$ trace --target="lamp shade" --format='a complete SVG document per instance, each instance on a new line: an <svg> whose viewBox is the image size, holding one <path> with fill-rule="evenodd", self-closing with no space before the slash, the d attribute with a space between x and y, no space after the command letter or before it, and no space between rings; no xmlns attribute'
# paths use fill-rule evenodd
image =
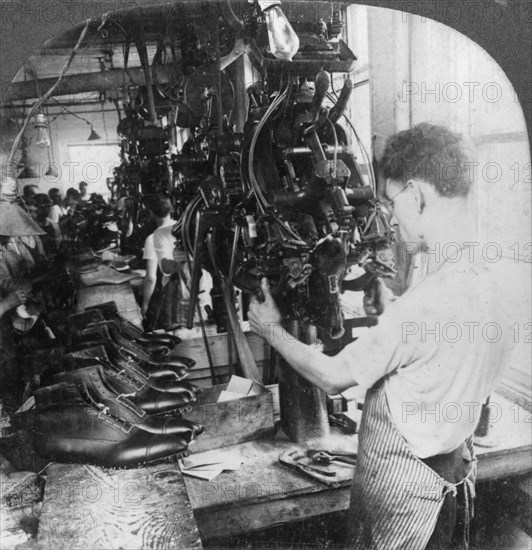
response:
<svg viewBox="0 0 532 550"><path fill-rule="evenodd" d="M101 139L101 136L96 132L92 126L91 127L91 132L88 138L88 141L99 140Z"/></svg>
<svg viewBox="0 0 532 550"><path fill-rule="evenodd" d="M38 178L39 174L30 166L24 166L20 173L17 175L17 179L27 179Z"/></svg>
<svg viewBox="0 0 532 550"><path fill-rule="evenodd" d="M54 178L58 178L59 177L59 173L56 165L54 164L56 163L50 163L46 172L45 175L46 176Z"/></svg>
<svg viewBox="0 0 532 550"><path fill-rule="evenodd" d="M45 235L46 233L20 206L15 203L9 202L0 196L0 236L26 236Z"/></svg>

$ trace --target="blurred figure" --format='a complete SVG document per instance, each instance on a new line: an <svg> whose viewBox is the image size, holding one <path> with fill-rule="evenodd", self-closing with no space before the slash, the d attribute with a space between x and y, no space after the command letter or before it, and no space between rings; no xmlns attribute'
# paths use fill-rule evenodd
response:
<svg viewBox="0 0 532 550"><path fill-rule="evenodd" d="M147 273L144 285L144 295L142 307L146 330L151 331L158 329L171 330L181 328L186 325L190 301L191 274L189 267L189 257L176 240L173 231L175 222L172 218L173 206L169 198L160 194L152 200L148 207L157 226L156 230L146 239L144 249L144 257L147 263ZM200 284L200 307L204 301L209 299L208 291L212 283L209 275L204 272ZM198 322L199 318L196 311L193 321Z"/></svg>
<svg viewBox="0 0 532 550"><path fill-rule="evenodd" d="M47 194L42 193L36 195L33 200L28 202L28 213L39 225L47 234L41 237L46 254L54 254L58 251L62 238L62 234L59 225L51 220L50 213L53 204Z"/></svg>
<svg viewBox="0 0 532 550"><path fill-rule="evenodd" d="M0 399L15 395L18 391L22 380L17 359L16 349L12 327L12 315L5 315L25 302L29 296L31 287L31 281L44 252L39 236L43 231L24 210L17 205L5 200L0 195Z"/></svg>
<svg viewBox="0 0 532 550"><path fill-rule="evenodd" d="M58 223L68 212L67 208L63 204L63 200L61 192L58 188L51 188L48 192L49 197L52 202L52 206L50 210L50 218L54 223Z"/></svg>
<svg viewBox="0 0 532 550"><path fill-rule="evenodd" d="M80 181L78 185L80 196L80 200L86 202L91 200L91 196L88 192L88 183L84 181Z"/></svg>
<svg viewBox="0 0 532 550"><path fill-rule="evenodd" d="M167 257L171 258L175 240L171 231L175 222L172 218L173 207L169 198L162 196L157 196L148 204L148 209L157 227L155 231L146 238L144 245L143 259L146 259L146 277L144 283L143 301L141 311L145 319L147 319L149 307L157 285L160 289L165 286L168 281L168 277L163 277L159 267L159 258ZM159 238L159 252L156 252L154 241L154 234L161 229L162 234ZM152 304L151 309L153 310L157 305ZM161 238L163 234L165 238Z"/></svg>
<svg viewBox="0 0 532 550"><path fill-rule="evenodd" d="M20 305L25 303L28 297L29 293L31 289L29 283L21 283L15 287L4 297L0 297L0 319L9 311Z"/></svg>
<svg viewBox="0 0 532 550"><path fill-rule="evenodd" d="M23 197L22 195L23 201L27 203L27 201L35 197L39 190L38 186L34 184L28 184L23 187Z"/></svg>
<svg viewBox="0 0 532 550"><path fill-rule="evenodd" d="M72 188L67 189L65 198L63 202L64 206L68 209L68 213L73 213L82 200L80 192L74 188L70 187Z"/></svg>

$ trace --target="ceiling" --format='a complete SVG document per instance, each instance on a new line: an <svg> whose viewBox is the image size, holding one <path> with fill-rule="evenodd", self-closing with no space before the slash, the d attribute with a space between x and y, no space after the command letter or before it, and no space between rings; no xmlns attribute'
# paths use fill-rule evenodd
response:
<svg viewBox="0 0 532 550"><path fill-rule="evenodd" d="M192 62L198 65L202 61L215 62L216 35L212 31L216 29L217 21L221 21L221 43L222 55L228 54L234 44L234 37L243 33L243 21L253 13L253 7L247 2L189 2L185 1L162 7L137 8L106 14L101 18L92 20L66 75L66 81L78 75L89 75L109 71L116 88L135 80L127 72L142 67L137 45L145 42L148 62L151 66L156 61L160 64L181 64L183 54L183 44L187 44L185 54L194 58ZM26 101L34 99L49 89L61 73L82 33L84 24L75 27L63 34L47 41L42 48L29 57L14 78L4 98L4 104L19 105ZM313 2L311 9L308 4L283 2L283 9L292 22L309 20L316 21L322 16L327 21L331 16L333 2ZM86 93L79 97L70 89L68 104L87 103ZM94 92L106 86L100 83L85 90ZM65 100L60 96L66 94L56 93L55 100ZM155 60L158 44L161 55ZM120 80L118 71L125 73Z"/></svg>

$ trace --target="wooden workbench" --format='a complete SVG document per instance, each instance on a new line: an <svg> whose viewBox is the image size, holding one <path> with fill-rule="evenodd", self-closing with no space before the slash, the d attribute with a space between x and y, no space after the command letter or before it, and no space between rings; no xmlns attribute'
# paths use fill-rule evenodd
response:
<svg viewBox="0 0 532 550"><path fill-rule="evenodd" d="M352 471L345 467L341 488L331 488L300 473L292 471L279 463L278 458L283 451L304 448L290 442L270 439L244 443L236 446L245 463L238 471L223 473L210 482L184 476L184 480L201 536L204 541L243 534L279 525L348 509ZM492 397L494 409L489 438L497 444L490 448L477 447L478 465L478 481L495 480L532 472L532 437L530 412L497 394ZM330 445L339 450L356 449L356 436L338 436Z"/></svg>
<svg viewBox="0 0 532 550"><path fill-rule="evenodd" d="M190 513L192 509L202 541L240 535L333 512L348 510L353 469L345 468L339 477L339 487L332 488L280 464L278 458L285 451L306 449L287 440L270 438L240 444L230 448L221 449L219 453L231 451L240 454L244 463L238 471L224 472L210 482L182 475L177 464L135 470L107 471L98 468L68 465L52 465L49 470L38 541L46 548L155 548L159 550L178 548L199 548L196 528ZM494 445L490 447L477 447L478 465L478 481L501 479L532 471L532 439L530 410L495 393L491 400L493 415L489 436ZM78 300L78 310L110 300L120 302L120 312L134 322L140 323L139 312L130 287L126 285L108 285L81 290ZM201 338L195 338L180 347L180 353L196 358L198 362L195 382L209 382L208 364ZM210 335L209 339L217 365L227 365L227 335ZM357 437L335 434L326 447L341 450L357 450ZM133 506L127 506L112 488L116 486L123 497L133 481L142 498ZM108 489L98 499L79 489L82 485L80 480L89 485L99 483ZM75 496L67 508L56 498L58 487L74 489ZM263 343L255 338L249 342L258 361L268 359ZM154 482L154 474L165 471L166 487ZM230 368L225 366L220 374L229 374Z"/></svg>
<svg viewBox="0 0 532 550"><path fill-rule="evenodd" d="M200 548L194 518L203 541L245 534L283 524L295 522L333 512L348 510L353 469L339 468L339 487L332 488L278 463L279 455L285 451L298 450L304 451L305 447L278 437L248 442L214 451L219 458L223 453L239 454L244 464L238 470L224 472L210 482L182 475L176 463L132 470L104 470L100 468L75 465L55 465L49 466L38 540L42 548L153 548L159 550ZM532 471L532 437L529 411L496 394L491 401L495 406L490 438L498 444L490 448L478 448L478 481L501 479ZM357 437L334 433L326 446L340 450L357 450Z"/></svg>
<svg viewBox="0 0 532 550"><path fill-rule="evenodd" d="M142 322L140 309L136 301L130 282L115 285L107 284L88 287L80 287L77 291L77 302L76 311L83 312L86 308L104 303L110 301L116 302L119 311L126 319L140 327Z"/></svg>

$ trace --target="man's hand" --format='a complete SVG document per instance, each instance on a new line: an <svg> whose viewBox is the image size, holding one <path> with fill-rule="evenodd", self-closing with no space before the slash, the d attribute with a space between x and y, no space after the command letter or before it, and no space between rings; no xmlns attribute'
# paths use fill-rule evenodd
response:
<svg viewBox="0 0 532 550"><path fill-rule="evenodd" d="M2 317L5 313L18 306L26 302L30 294L31 289L31 285L27 284L24 284L19 286L7 295L4 299L0 299L0 317Z"/></svg>
<svg viewBox="0 0 532 550"><path fill-rule="evenodd" d="M382 279L376 278L369 288L364 291L363 306L367 315L381 315L386 309L388 305L396 299L395 295L393 293L386 285Z"/></svg>
<svg viewBox="0 0 532 550"><path fill-rule="evenodd" d="M269 333L267 328L274 324L281 324L282 318L278 308L272 296L268 279L264 277L261 280L261 290L264 297L264 301L260 302L256 295L251 298L248 314L248 318L251 322L250 327L252 330L260 335Z"/></svg>

